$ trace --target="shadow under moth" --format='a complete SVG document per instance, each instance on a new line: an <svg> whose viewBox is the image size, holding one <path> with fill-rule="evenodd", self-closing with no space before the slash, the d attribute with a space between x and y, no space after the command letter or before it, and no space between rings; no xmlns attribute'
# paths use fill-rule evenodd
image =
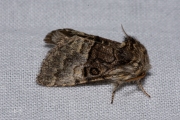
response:
<svg viewBox="0 0 180 120"><path fill-rule="evenodd" d="M50 43L56 45L48 53L46 57L43 61L39 74L37 77L37 83L44 86L75 86L79 84L83 84L100 81L109 81L113 83L115 87L113 88L111 103L113 103L114 96L116 91L122 84L130 82L135 82L138 86L146 95L150 97L144 89L140 82L141 79L145 77L150 67L149 59L148 54L146 49L138 40L133 37L128 35L125 31L121 25L124 35L125 33L124 41L121 43L104 38L97 36L88 34L71 29L59 29L51 32L47 34L44 40L46 43Z"/></svg>

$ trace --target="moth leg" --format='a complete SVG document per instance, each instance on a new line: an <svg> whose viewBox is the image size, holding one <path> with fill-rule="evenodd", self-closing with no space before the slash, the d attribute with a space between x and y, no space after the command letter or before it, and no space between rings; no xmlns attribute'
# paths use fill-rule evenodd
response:
<svg viewBox="0 0 180 120"><path fill-rule="evenodd" d="M113 90L112 95L111 104L113 104L114 97L116 90L124 83L122 82L117 82L116 81L115 86Z"/></svg>
<svg viewBox="0 0 180 120"><path fill-rule="evenodd" d="M144 89L140 82L141 79L145 77L145 72L144 74L135 78L132 78L128 80L125 81L127 82L131 82L136 81L137 84L140 90L149 97L151 96L144 90Z"/></svg>
<svg viewBox="0 0 180 120"><path fill-rule="evenodd" d="M140 84L140 79L139 81L138 79L137 84L139 88L140 90L141 88L141 91L149 97L151 96L144 90L144 89L141 83Z"/></svg>

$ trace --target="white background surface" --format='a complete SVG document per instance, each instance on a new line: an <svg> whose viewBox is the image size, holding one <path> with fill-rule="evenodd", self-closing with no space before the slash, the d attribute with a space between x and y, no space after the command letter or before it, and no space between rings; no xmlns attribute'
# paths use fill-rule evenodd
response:
<svg viewBox="0 0 180 120"><path fill-rule="evenodd" d="M149 1L139 0L135 0L131 2L128 0L123 0L119 1L115 0L77 0L79 1L71 0L8 0L10 1L1 0L0 3L0 87L0 120L11 119L26 120L24 119L35 120L49 119L53 120L57 119L66 120L89 120L87 119L96 120L157 120L178 120L180 117L180 35L180 0L163 0L159 1L153 0ZM35 82L41 63L47 52L50 48L46 46L43 40L46 34L52 30L63 28L71 28L100 36L121 42L124 36L121 29L122 23L127 33L139 39L147 48L150 58L152 66L149 77L147 76L143 85L147 92L151 95L150 99L143 94L135 85L129 85L125 86L115 93L114 105L110 104L113 85L109 84L92 85L73 87L67 87L51 88L39 86Z"/></svg>

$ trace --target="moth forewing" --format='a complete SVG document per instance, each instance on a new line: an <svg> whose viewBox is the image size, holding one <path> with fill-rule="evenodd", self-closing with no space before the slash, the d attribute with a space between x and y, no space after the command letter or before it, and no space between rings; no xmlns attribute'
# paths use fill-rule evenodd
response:
<svg viewBox="0 0 180 120"><path fill-rule="evenodd" d="M142 86L140 82L141 79L144 78L150 67L148 54L146 49L139 41L132 37L127 34L122 27L122 29L125 34L125 40L121 43L97 36L88 34L71 29L61 29L53 31L47 34L44 40L47 43L51 43L56 46L50 50L48 54L44 60L43 60L40 72L37 78L37 83L41 85L48 86L74 86L79 84L83 84L87 83L100 81L109 80L114 83L115 86L113 90L111 103L113 103L114 96L115 92L122 84L133 81L137 83L139 87L145 94L149 96L145 91Z"/></svg>

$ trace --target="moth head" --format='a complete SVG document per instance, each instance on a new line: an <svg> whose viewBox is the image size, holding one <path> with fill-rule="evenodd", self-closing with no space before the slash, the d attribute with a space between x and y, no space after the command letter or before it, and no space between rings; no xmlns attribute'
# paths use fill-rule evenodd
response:
<svg viewBox="0 0 180 120"><path fill-rule="evenodd" d="M141 72L145 72L145 73L149 70L151 66L149 62L149 57L146 49L138 40L133 37L128 35L125 31L122 25L121 26L123 31L125 35L124 46L122 49L124 52L123 54L125 55L129 62L128 64L132 65L134 68L138 68L141 69ZM139 74L141 74L140 72Z"/></svg>

